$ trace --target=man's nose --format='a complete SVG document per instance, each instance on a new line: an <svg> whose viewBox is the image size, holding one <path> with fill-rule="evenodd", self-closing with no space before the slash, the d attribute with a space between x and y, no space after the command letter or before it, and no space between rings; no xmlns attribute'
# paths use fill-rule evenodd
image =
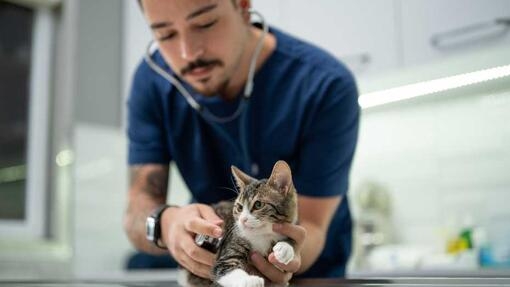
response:
<svg viewBox="0 0 510 287"><path fill-rule="evenodd" d="M205 50L203 46L203 44L200 38L191 36L192 35L186 35L181 37L180 47L181 51L181 58L187 61L194 61L204 54Z"/></svg>

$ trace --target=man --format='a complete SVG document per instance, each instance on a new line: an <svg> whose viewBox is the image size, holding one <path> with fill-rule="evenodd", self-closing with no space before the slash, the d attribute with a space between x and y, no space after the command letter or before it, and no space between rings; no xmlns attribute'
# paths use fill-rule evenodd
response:
<svg viewBox="0 0 510 287"><path fill-rule="evenodd" d="M286 283L292 276L315 277L343 277L351 246L351 219L346 196L349 171L356 145L359 116L356 83L347 69L331 56L319 49L272 28L264 39L261 53L257 58L253 92L247 106L233 119L224 123L213 122L192 108L176 87L152 70L146 62L141 63L135 75L128 104L129 163L131 167L131 181L128 206L125 218L125 229L135 248L153 254L170 253L177 262L195 274L208 279L215 256L194 243L196 233L218 238L223 235L222 222L208 205L216 202L235 198L229 166L236 165L255 178L268 177L275 162L280 159L287 161L292 168L294 184L298 192L299 224L276 225L273 230L296 240L298 252L288 265L279 264L271 253L266 259L259 254L252 254L252 263L273 283ZM253 54L262 34L260 27L250 24L250 2L246 0L140 0L141 7L159 47L152 57L163 69L179 78L197 102L218 117L225 118L235 113L239 105ZM194 203L179 207L160 207L166 202L169 166L170 160L175 162L192 194ZM145 222L152 213L160 221L161 237L154 245L146 239Z"/></svg>

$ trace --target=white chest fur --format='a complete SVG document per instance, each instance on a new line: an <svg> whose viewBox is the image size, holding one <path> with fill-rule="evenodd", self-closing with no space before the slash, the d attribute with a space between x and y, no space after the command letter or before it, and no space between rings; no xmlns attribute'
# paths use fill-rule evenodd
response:
<svg viewBox="0 0 510 287"><path fill-rule="evenodd" d="M263 222L258 219L250 213L247 209L243 209L242 213L240 214L239 218L236 222L236 227L242 237L246 239L250 242L253 251L255 251L261 254L265 257L269 254L274 244L279 241L283 240L286 237L278 233L275 233L272 229L272 223L267 222ZM244 221L247 223L240 223Z"/></svg>
<svg viewBox="0 0 510 287"><path fill-rule="evenodd" d="M271 231L269 232L250 232L244 231L241 235L251 243L252 251L256 251L265 257L268 255L272 248L274 243L280 241L285 238L283 235Z"/></svg>

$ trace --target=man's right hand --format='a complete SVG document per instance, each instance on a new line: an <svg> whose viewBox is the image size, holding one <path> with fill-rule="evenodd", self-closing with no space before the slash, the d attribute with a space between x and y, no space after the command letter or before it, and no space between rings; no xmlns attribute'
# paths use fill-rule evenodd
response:
<svg viewBox="0 0 510 287"><path fill-rule="evenodd" d="M216 238L220 238L223 234L221 227L223 221L214 211L210 206L202 204L192 204L178 208L172 207L165 210L161 216L162 239L175 260L185 268L194 274L201 277L211 279L211 271L216 255L196 245L194 238L198 234L204 234Z"/></svg>

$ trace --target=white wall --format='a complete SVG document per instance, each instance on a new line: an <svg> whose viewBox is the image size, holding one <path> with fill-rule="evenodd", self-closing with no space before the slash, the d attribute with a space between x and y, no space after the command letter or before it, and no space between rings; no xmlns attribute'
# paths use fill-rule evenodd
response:
<svg viewBox="0 0 510 287"><path fill-rule="evenodd" d="M123 230L122 219L126 205L127 185L126 142L123 132L117 129L103 126L82 124L75 127L76 158L74 180L75 184L74 225L74 274L79 277L85 277L97 274L107 274L122 270L128 255L133 250Z"/></svg>
<svg viewBox="0 0 510 287"><path fill-rule="evenodd" d="M146 47L151 38L150 30L147 25L140 9L136 1L125 1L123 5L123 25L124 29L123 46L123 74L122 76L124 85L122 90L123 90L124 99L127 99L133 74L138 64L142 58ZM125 115L125 104L123 104L123 110Z"/></svg>
<svg viewBox="0 0 510 287"><path fill-rule="evenodd" d="M500 243L510 237L510 210L507 206L510 199L510 149L508 145L510 141L510 113L510 82L506 79L445 92L418 100L363 111L361 123L359 143L352 174L351 196L355 196L362 184L368 182L377 182L388 190L392 199L393 222L396 229L396 235L398 243L419 243L445 246L447 233L454 227L460 228L465 220L486 228L492 238Z"/></svg>

